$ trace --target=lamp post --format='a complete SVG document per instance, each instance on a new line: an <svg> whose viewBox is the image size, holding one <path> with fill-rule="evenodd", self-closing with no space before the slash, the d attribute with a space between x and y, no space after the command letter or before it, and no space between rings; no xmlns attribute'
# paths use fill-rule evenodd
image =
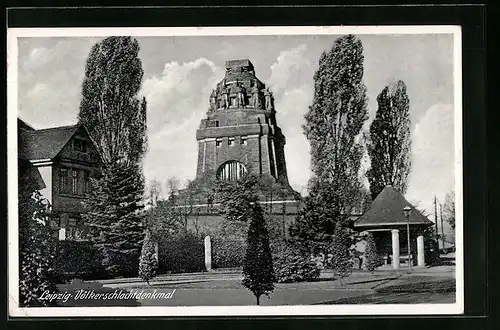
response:
<svg viewBox="0 0 500 330"><path fill-rule="evenodd" d="M409 218L411 209L409 206L405 206L403 210L406 218L407 226L407 236L408 256L408 271L410 274L411 270L411 250L410 233Z"/></svg>

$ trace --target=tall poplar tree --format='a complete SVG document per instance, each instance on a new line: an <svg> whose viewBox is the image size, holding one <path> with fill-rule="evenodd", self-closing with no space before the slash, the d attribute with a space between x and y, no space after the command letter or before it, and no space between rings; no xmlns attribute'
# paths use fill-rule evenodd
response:
<svg viewBox="0 0 500 330"><path fill-rule="evenodd" d="M331 238L337 221L345 220L346 216L357 206L353 201L359 199L361 184L358 174L361 162L362 152L362 147L358 140L363 124L367 118L366 99L366 88L363 82L363 48L360 40L351 34L337 39L330 50L323 52L319 60L319 67L314 76L314 82L315 88L313 102L305 116L306 123L302 126L306 136L309 141L311 149L311 160L312 178L309 184L309 195L304 203L305 207L298 220L298 225L292 234L306 236ZM304 231L316 231L318 227L323 232L312 235L304 234Z"/></svg>
<svg viewBox="0 0 500 330"><path fill-rule="evenodd" d="M396 83L386 86L377 97L378 105L376 117L370 126L370 132L367 147L371 162L371 168L367 173L372 199L375 199L386 185L391 185L403 194L406 192L407 184L407 179L411 166L411 152L410 119L409 108L410 104L405 83L399 79Z"/></svg>
<svg viewBox="0 0 500 330"><path fill-rule="evenodd" d="M105 267L111 274L136 275L144 234L142 220L144 181L141 164L147 146L146 131L146 102L144 98L140 99L137 95L141 87L143 75L142 63L138 56L139 48L138 41L130 37L109 37L93 46L87 59L82 87L82 98L78 117L80 122L85 124L98 149L104 163L101 178L94 182L94 188L87 204L87 214L83 216L90 229L91 238L103 254Z"/></svg>

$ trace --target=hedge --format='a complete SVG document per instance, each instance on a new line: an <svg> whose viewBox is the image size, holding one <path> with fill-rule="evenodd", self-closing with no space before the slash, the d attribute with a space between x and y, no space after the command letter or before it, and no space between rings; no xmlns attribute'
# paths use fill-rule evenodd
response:
<svg viewBox="0 0 500 330"><path fill-rule="evenodd" d="M246 248L246 240L243 238L234 236L226 238L222 236L213 237L212 244L212 260L214 268L235 268L242 267L245 256Z"/></svg>
<svg viewBox="0 0 500 330"><path fill-rule="evenodd" d="M204 257L204 244L203 237L202 237L188 231L162 237L158 243L159 262L158 267L158 273L198 272L205 270Z"/></svg>
<svg viewBox="0 0 500 330"><path fill-rule="evenodd" d="M309 255L303 251L292 245L287 244L278 251L275 252L273 258L274 269L277 282L282 283L308 281L316 279L320 276L320 267L316 261Z"/></svg>
<svg viewBox="0 0 500 330"><path fill-rule="evenodd" d="M93 246L91 242L85 241L72 241L65 240L57 242L57 251L55 261L55 269L60 281L64 282L73 278L80 278L86 280L102 279L108 277L101 263L102 257L99 251Z"/></svg>

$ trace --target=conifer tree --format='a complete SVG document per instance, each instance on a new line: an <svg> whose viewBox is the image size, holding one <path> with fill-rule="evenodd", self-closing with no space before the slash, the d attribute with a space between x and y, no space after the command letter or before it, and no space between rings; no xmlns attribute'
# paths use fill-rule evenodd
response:
<svg viewBox="0 0 500 330"><path fill-rule="evenodd" d="M366 90L363 80L363 48L360 40L351 34L337 39L330 50L323 52L319 60L319 67L314 76L315 88L313 102L305 116L306 123L302 126L310 144L312 177L309 186L309 200L305 203L298 222L313 227L294 230L298 232L314 232L318 229L322 230L312 236L323 237L327 243L333 234L336 222L346 220L346 215L358 207L354 201L361 199L362 187L358 174L363 150L359 137L363 124L367 118L366 99Z"/></svg>
<svg viewBox="0 0 500 330"><path fill-rule="evenodd" d="M147 229L142 249L140 262L139 267L139 276L149 284L149 282L156 274L158 266L158 262L157 257L155 251L155 244L148 229Z"/></svg>
<svg viewBox="0 0 500 330"><path fill-rule="evenodd" d="M274 290L274 283L275 276L273 266L273 262L270 245L269 235L262 208L257 202L251 205L251 218L248 231L247 244L243 268L243 285L253 293L256 298L256 304L260 305L260 298L263 294L267 295Z"/></svg>
<svg viewBox="0 0 500 330"><path fill-rule="evenodd" d="M376 117L370 126L370 132L367 147L368 152L371 162L371 167L367 174L370 185L371 196L374 200L386 185L391 185L403 194L406 192L407 184L407 178L409 174L411 166L411 147L409 101L406 85L403 81L397 81L396 83L386 86L377 97L378 105Z"/></svg>
<svg viewBox="0 0 500 330"><path fill-rule="evenodd" d="M291 225L289 229L290 239L295 245L299 245L314 254L324 252L331 242L333 231L332 227L334 223L330 220L336 215L328 203L325 194L318 192L318 185L313 183L310 187L309 195L303 198L299 212L295 220Z"/></svg>
<svg viewBox="0 0 500 330"><path fill-rule="evenodd" d="M376 268L378 265L378 255L374 236L370 231L367 235L366 240L365 254L364 256L365 262L365 266L368 271L373 272Z"/></svg>
<svg viewBox="0 0 500 330"><path fill-rule="evenodd" d="M263 209L258 201L258 196L256 191L258 184L258 179L251 175L246 175L238 181L224 181L219 184L217 188L217 196L221 203L221 210L227 222L238 222L249 223L246 242L246 250L243 265L243 272L244 278L242 282L244 286L250 290L256 298L257 305L260 305L260 297L264 294L268 294L272 292L274 288L274 281L275 277L268 229L266 223Z"/></svg>
<svg viewBox="0 0 500 330"><path fill-rule="evenodd" d="M122 275L135 276L137 272L144 231L143 224L143 196L137 191L143 191L144 180L138 169L139 165L129 165L120 164L104 168L101 179L92 181L93 190L86 204L86 213L82 214L82 218L86 221L89 229L90 238L103 255L103 265L110 275Z"/></svg>
<svg viewBox="0 0 500 330"><path fill-rule="evenodd" d="M144 98L139 99L137 95L140 89L143 76L142 63L138 56L139 48L138 41L130 37L109 37L94 45L91 50L86 62L85 75L82 85L82 97L78 119L85 125L94 141L104 163L101 178L93 183L93 190L87 203L87 214L83 216L90 229L89 233L104 257L103 263L112 275L137 275L140 253L143 237L143 215L144 179L140 165L147 146L146 129L146 102Z"/></svg>

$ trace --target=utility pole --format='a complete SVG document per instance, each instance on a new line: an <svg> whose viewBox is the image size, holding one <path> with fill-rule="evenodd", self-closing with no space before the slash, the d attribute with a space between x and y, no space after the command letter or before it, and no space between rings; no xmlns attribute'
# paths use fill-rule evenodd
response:
<svg viewBox="0 0 500 330"><path fill-rule="evenodd" d="M440 213L441 229L441 236L442 241L443 251L447 251L445 249L445 237L444 232L443 219L442 208L442 204L440 204Z"/></svg>
<svg viewBox="0 0 500 330"><path fill-rule="evenodd" d="M434 220L435 225L436 241L438 249L439 252L439 243L438 232L439 234L438 227L437 209L437 200L435 195L434 197L434 214L435 222Z"/></svg>

